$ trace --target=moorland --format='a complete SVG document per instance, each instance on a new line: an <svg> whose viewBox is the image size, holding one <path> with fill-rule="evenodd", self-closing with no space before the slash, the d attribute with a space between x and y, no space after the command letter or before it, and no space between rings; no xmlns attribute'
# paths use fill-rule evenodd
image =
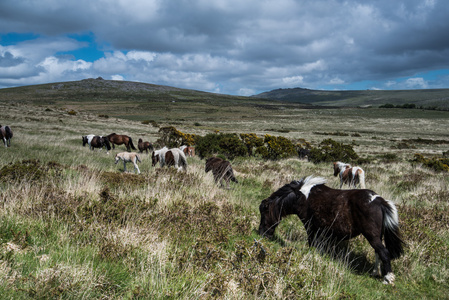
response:
<svg viewBox="0 0 449 300"><path fill-rule="evenodd" d="M143 84L90 79L84 81L0 90L0 124L11 126L14 132L11 148L0 147L0 293L10 299L45 298L78 299L82 298L147 299L322 299L446 298L449 291L449 190L448 172L435 170L414 160L415 153L430 159L442 157L449 149L449 111L391 108L323 107L251 97L238 97ZM313 163L294 156L273 161L257 157L236 157L231 162L239 182L226 189L215 184L212 175L204 172L205 159L189 156L187 172L151 166L151 156L144 153L139 167L142 173L123 172L123 164L114 165L114 153L125 151L124 145L109 152L82 146L81 136L92 133L104 135L114 132L156 143L161 134L160 129L172 125L184 133L199 135L229 133L283 136L294 142L306 141L316 148L324 139L331 139L351 146L360 157L366 176L366 186L397 205L403 240L406 244L405 254L391 264L396 276L395 285L383 285L381 279L369 276L375 260L373 250L363 237L354 238L336 253L319 247L309 247L304 227L295 215L283 219L273 239L262 238L257 232L260 218L258 207L261 201L284 184L310 175L323 176L331 187L339 187L330 162Z"/></svg>

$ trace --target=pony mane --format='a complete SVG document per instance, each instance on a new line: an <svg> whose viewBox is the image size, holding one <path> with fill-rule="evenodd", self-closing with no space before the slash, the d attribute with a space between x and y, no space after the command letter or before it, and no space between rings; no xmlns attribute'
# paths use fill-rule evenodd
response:
<svg viewBox="0 0 449 300"><path fill-rule="evenodd" d="M324 184L326 183L326 179L322 177L318 177L308 176L308 177L304 179L304 178L299 182L300 186L300 191L306 198L307 199L309 195L310 191L314 186Z"/></svg>
<svg viewBox="0 0 449 300"><path fill-rule="evenodd" d="M294 192L299 189L300 182L298 181L293 181L290 183L286 184L280 188L276 191L271 194L269 198L273 200L278 198L283 197L289 194L290 193Z"/></svg>

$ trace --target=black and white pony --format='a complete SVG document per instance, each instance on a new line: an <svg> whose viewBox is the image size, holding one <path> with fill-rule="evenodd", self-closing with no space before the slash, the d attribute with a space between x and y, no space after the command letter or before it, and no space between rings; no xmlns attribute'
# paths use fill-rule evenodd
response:
<svg viewBox="0 0 449 300"><path fill-rule="evenodd" d="M361 234L366 238L375 251L376 259L373 275L380 275L379 268L379 258L383 265L385 274L383 284L393 284L395 277L391 268L391 260L400 257L403 252L403 242L400 237L397 209L391 201L384 199L373 191L365 189L343 190L332 189L323 184L327 181L323 178L310 176L299 181L294 181L285 185L262 201L259 208L261 216L259 234L263 236L272 236L277 226L283 217L292 214L296 214L304 224L308 237L309 246L315 245L316 241L325 240L341 241L348 240ZM385 241L385 247L382 242L383 237Z"/></svg>
<svg viewBox="0 0 449 300"><path fill-rule="evenodd" d="M13 133L10 127L8 126L4 126L0 125L0 140L1 138L4 142L5 147L10 147L11 145L11 138L13 137Z"/></svg>
<svg viewBox="0 0 449 300"><path fill-rule="evenodd" d="M87 143L88 144L90 149L94 151L94 148L101 148L105 147L107 151L108 154L111 149L111 145L107 137L90 134L91 135L82 136L83 145L84 147Z"/></svg>

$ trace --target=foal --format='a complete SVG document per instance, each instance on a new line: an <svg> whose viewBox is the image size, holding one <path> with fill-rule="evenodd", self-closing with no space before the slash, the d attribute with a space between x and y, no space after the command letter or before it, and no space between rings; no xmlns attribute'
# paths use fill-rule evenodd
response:
<svg viewBox="0 0 449 300"><path fill-rule="evenodd" d="M141 162L141 160L138 154L133 152L124 152L116 154L115 159L115 164L116 164L121 160L123 160L124 164L124 172L126 172L126 163L128 162L132 162L134 166L134 169L137 170L137 174L140 174L140 171L136 161Z"/></svg>
<svg viewBox="0 0 449 300"><path fill-rule="evenodd" d="M341 162L334 162L333 164L334 172L334 176L339 176L340 180L340 190L344 184L348 184L349 187L353 186L355 188L360 183L360 188L365 189L365 173L363 169L359 167L353 167L349 164Z"/></svg>

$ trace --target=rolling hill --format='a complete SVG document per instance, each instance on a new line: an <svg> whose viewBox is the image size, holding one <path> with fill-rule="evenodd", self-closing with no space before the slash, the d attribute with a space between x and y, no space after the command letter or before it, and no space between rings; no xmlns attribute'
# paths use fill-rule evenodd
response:
<svg viewBox="0 0 449 300"><path fill-rule="evenodd" d="M378 106L386 104L401 105L406 104L414 104L419 107L442 109L446 110L449 109L449 89L434 89L412 90L369 90L337 91L313 90L301 88L293 88L289 89L278 89L262 93L254 96L254 97L288 102L327 106L340 106L344 107L367 106Z"/></svg>
<svg viewBox="0 0 449 300"><path fill-rule="evenodd" d="M249 97L220 94L138 82L105 80L100 77L95 79L91 78L78 81L52 83L0 89L0 101L11 101L15 103L30 103L44 105L55 104L53 105L85 102L96 103L119 101L166 103L171 102L184 102L222 106L235 106L236 104L246 106L273 106L291 104L311 106L355 107L372 106L376 107L386 104L400 105L407 104L414 104L419 107L443 110L449 110L449 89L403 90L378 90L336 91L314 90L300 88L278 89L262 93Z"/></svg>

